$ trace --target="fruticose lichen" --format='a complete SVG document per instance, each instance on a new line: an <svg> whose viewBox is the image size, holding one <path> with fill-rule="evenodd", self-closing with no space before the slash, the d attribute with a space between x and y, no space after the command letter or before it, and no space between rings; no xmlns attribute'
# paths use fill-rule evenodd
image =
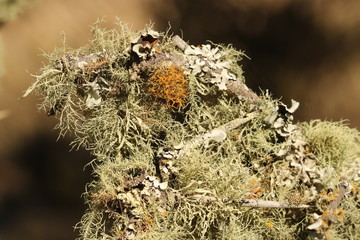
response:
<svg viewBox="0 0 360 240"><path fill-rule="evenodd" d="M314 239L360 239L359 187L360 179L360 148L359 132L346 126L343 122L327 122L315 121L297 124L293 122L293 114L300 105L295 101L288 107L267 93L258 96L246 86L239 62L245 54L229 46L208 44L195 47L188 44L179 37L157 32L150 25L138 33L119 21L117 29L102 29L99 22L91 29L93 37L87 46L73 50L65 46L46 56L49 62L35 77L36 81L23 96L35 91L43 98L40 108L59 119L58 129L61 135L71 132L75 135L73 146L88 149L94 156L93 166L95 178L87 187L85 198L89 208L77 226L80 233L79 239Z"/></svg>

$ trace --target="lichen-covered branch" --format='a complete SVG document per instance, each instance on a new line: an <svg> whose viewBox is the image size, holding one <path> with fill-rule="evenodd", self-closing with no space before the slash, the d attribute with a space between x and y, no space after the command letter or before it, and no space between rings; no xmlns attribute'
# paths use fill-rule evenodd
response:
<svg viewBox="0 0 360 240"><path fill-rule="evenodd" d="M238 205L240 207L245 207L266 208L307 208L311 207L309 205L301 204L297 205L280 202L274 201L259 200L253 199L241 199L231 200L227 198L223 198L219 201L226 203L234 203ZM199 195L194 195L190 197L204 202L213 202L218 201L220 200L214 197Z"/></svg>
<svg viewBox="0 0 360 240"><path fill-rule="evenodd" d="M91 29L93 37L88 45L76 50L61 48L46 56L49 62L35 77L35 82L23 95L35 92L41 96L40 109L59 119L58 127L61 136L70 132L74 137L73 146L87 148L95 158L92 163L95 178L87 187L85 198L88 208L77 228L82 240L99 239L187 239L237 239L240 235L247 239L318 239L331 237L345 239L352 237L359 238L360 216L358 209L360 172L360 133L341 122L326 122L317 120L306 123L294 123L294 113L300 104L293 99L289 107L266 92L259 96L246 86L242 68L239 64L245 54L229 46L210 44L195 46L189 44L179 37L155 31L151 25L137 33L119 21L117 29L103 29L99 21ZM347 177L342 183L338 186L338 177Z"/></svg>

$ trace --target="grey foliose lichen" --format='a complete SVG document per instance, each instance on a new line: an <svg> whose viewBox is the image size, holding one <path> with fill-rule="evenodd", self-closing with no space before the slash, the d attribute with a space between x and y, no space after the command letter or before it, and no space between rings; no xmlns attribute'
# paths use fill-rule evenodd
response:
<svg viewBox="0 0 360 240"><path fill-rule="evenodd" d="M341 122L323 122L318 120L307 123L294 123L293 114L300 104L293 100L290 108L268 94L257 95L246 86L239 62L245 54L229 46L209 44L193 47L179 37L157 32L150 26L139 32L134 32L125 24L118 22L119 29L103 29L98 22L92 29L93 39L89 45L76 50L60 49L48 55L49 62L36 77L35 83L25 92L24 97L34 91L42 96L41 109L59 118L60 135L70 132L75 135L73 146L86 148L96 157L93 163L95 179L88 186L84 197L89 207L78 226L81 239L307 239L340 239L359 238L360 216L358 209L359 193L358 188L360 179L358 165L360 157L360 133Z"/></svg>
<svg viewBox="0 0 360 240"><path fill-rule="evenodd" d="M185 49L184 53L186 57L187 61L186 67L189 69L189 73L204 80L216 85L220 90L225 90L227 89L226 85L229 80L236 80L236 76L229 71L231 61L227 60L223 60L225 53L220 51L218 47L213 48L210 44L206 44L201 46L202 47L189 46Z"/></svg>

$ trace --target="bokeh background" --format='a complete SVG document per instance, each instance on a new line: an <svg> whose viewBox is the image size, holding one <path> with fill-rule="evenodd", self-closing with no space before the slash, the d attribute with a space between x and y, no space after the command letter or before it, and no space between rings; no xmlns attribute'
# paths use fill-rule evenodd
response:
<svg viewBox="0 0 360 240"><path fill-rule="evenodd" d="M252 60L246 59L242 62L248 84L254 90L267 89L286 103L293 99L301 102L300 108L296 114L296 121L307 121L311 119L334 120L348 119L350 126L360 128L360 115L358 108L360 97L360 1L356 0L222 0L89 0L29 0L30 4L13 20L0 22L0 34L4 52L0 62L6 71L0 78L0 240L26 239L31 240L75 239L78 233L72 229L80 219L86 207L81 196L85 188L85 184L91 180L91 170L83 166L93 158L85 151L70 151L71 136L57 140L57 131L53 129L57 120L36 111L37 97L33 96L19 100L23 92L34 80L30 75L38 73L45 60L41 55L42 51L50 52L56 47L62 47L61 31L65 33L68 46L75 48L85 45L90 40L89 26L104 15L107 27L114 27L116 17L132 25L135 30L139 30L152 20L158 31L164 31L171 25L171 32L182 34L184 39L195 45L204 43L207 39L217 43L231 44L244 51Z"/></svg>

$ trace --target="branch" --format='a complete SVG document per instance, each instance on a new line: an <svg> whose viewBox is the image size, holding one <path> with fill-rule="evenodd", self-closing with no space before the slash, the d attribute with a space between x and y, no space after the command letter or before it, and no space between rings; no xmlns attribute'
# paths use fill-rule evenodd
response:
<svg viewBox="0 0 360 240"><path fill-rule="evenodd" d="M338 222L341 217L342 211L342 209L338 210L337 209L341 202L344 198L351 190L349 190L349 188L351 189L349 182L343 177L341 177L340 182L338 186L339 190L338 195L335 199L328 204L326 211L325 210L321 216L314 214L314 217L317 221L307 227L307 229L311 230L315 230L319 232L323 229L327 229L330 225L330 224Z"/></svg>
<svg viewBox="0 0 360 240"><path fill-rule="evenodd" d="M327 208L327 211L333 211L337 209L340 204L342 200L349 191L349 184L345 178L343 177L342 177L340 182L338 186L339 190L339 195L334 200L330 202Z"/></svg>
<svg viewBox="0 0 360 240"><path fill-rule="evenodd" d="M195 136L195 137L183 145L182 150L181 149L179 156L176 158L179 158L189 150L199 146L202 144L208 145L209 141L221 142L226 139L227 135L227 131L228 132L243 125L253 119L257 114L255 113L250 113L244 118L238 118L231 121L212 130L200 135Z"/></svg>
<svg viewBox="0 0 360 240"><path fill-rule="evenodd" d="M309 205L302 204L296 205L291 204L275 201L260 200L254 199L242 199L232 200L228 198L221 198L221 199L214 197L197 194L198 195L192 195L191 198L205 202L209 202L220 201L224 203L230 202L235 203L239 205L239 207L245 207L266 208L308 208L311 206Z"/></svg>
<svg viewBox="0 0 360 240"><path fill-rule="evenodd" d="M170 148L162 148L164 147L159 148L157 156L159 158L171 159L180 158L190 150L203 144L208 145L209 141L221 142L225 140L227 136L227 132L228 132L243 125L256 117L257 113L253 112L248 114L245 118L238 118L233 120L214 129L203 134L195 136L194 138L187 142Z"/></svg>

